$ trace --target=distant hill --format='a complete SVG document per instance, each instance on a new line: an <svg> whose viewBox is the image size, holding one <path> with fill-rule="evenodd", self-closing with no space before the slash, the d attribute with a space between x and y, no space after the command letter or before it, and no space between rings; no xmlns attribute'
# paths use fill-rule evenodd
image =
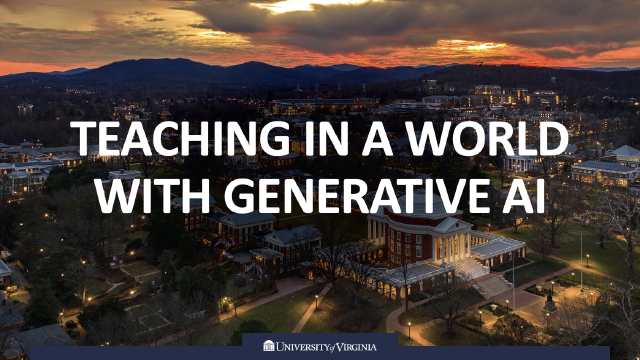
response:
<svg viewBox="0 0 640 360"><path fill-rule="evenodd" d="M617 67L613 68L599 67L586 68L572 67L552 67L555 69L573 70L590 71L610 72L621 71L629 71L640 70L640 68Z"/></svg>
<svg viewBox="0 0 640 360"><path fill-rule="evenodd" d="M613 96L619 98L640 97L640 70L610 71L592 71L511 65L494 66L490 65L459 65L440 69L428 75L411 80L416 87L424 79L436 79L438 84L446 84L455 87L457 91L465 91L479 84L526 88L531 91L540 90L554 90L569 94L580 95ZM551 77L555 77L556 84L552 83Z"/></svg>
<svg viewBox="0 0 640 360"><path fill-rule="evenodd" d="M73 75L82 73L91 70L83 67L80 68L72 69L65 71L55 71L47 73L47 74L52 75Z"/></svg>
<svg viewBox="0 0 640 360"><path fill-rule="evenodd" d="M337 64L339 65L334 65L330 66L331 68L342 71L350 71L355 70L361 68L361 66L349 64Z"/></svg>
<svg viewBox="0 0 640 360"><path fill-rule="evenodd" d="M326 85L341 83L346 84L376 83L413 78L434 71L440 67L429 66L419 68L409 67L381 68L367 67L345 64L326 67L308 65L289 68L274 66L260 62L249 62L227 67L211 65L179 58L177 59L145 59L120 61L93 69L76 69L65 72L19 74L0 77L0 83L9 83L13 81L48 81L58 83L72 83L76 82L106 84L113 85L151 87L158 84L175 85L203 84L216 86L287 87L295 86L299 83L305 86L310 86L315 83Z"/></svg>

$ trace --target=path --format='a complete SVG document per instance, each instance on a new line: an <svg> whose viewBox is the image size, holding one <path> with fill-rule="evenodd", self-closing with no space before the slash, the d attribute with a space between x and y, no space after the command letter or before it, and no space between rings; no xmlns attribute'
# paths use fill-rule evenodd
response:
<svg viewBox="0 0 640 360"><path fill-rule="evenodd" d="M297 291L316 284L316 283L309 281L301 282L301 278L289 277L277 281L278 292L261 298L248 304L241 306L234 310L239 314L252 309L256 307L290 294ZM185 335L184 332L179 332L158 340L150 345L154 346L169 343ZM236 312L235 311L220 315L218 318L211 318L209 322L210 325L217 323L219 321L223 321L235 316Z"/></svg>
<svg viewBox="0 0 640 360"><path fill-rule="evenodd" d="M400 324L398 320L399 316L406 310L404 305L394 311L388 316L386 321L388 333L400 332L408 336L408 328ZM541 282L544 282L551 278L558 276L575 269L574 265L569 262L570 266L548 275L539 278L526 284L520 286L515 289L516 293L522 292L527 288ZM434 325L442 321L441 319L436 319L431 321L413 326L412 327L412 332L419 334L412 337L412 339L426 346L431 346L435 345L431 343L419 336L420 331L426 328ZM467 309L465 311L485 305L491 302L500 303L504 302L505 299L510 299L512 295L512 291L508 291L494 296L474 305ZM428 301L433 298L428 298L415 303L409 302L409 309L418 306Z"/></svg>
<svg viewBox="0 0 640 360"><path fill-rule="evenodd" d="M310 281L300 282L301 279L296 277L289 277L278 281L277 283L278 292L261 298L257 300L241 306L234 310L219 316L219 321L223 321L231 317L272 301L279 298L316 284Z"/></svg>
<svg viewBox="0 0 640 360"><path fill-rule="evenodd" d="M310 317L320 304L322 300L331 287L331 283L329 283L321 292L320 294L316 296L317 298L316 302L312 303L309 308L306 312L303 317L291 333L299 333L302 329Z"/></svg>
<svg viewBox="0 0 640 360"><path fill-rule="evenodd" d="M598 275L612 280L619 281L621 280L613 276L602 273L593 269L593 267L589 267L587 268L583 263L582 268L582 270L591 272ZM580 263L575 263L558 257L553 255L546 256L556 260L565 262L569 264L574 268L579 271L581 267ZM639 288L640 288L640 285L634 283L634 287Z"/></svg>

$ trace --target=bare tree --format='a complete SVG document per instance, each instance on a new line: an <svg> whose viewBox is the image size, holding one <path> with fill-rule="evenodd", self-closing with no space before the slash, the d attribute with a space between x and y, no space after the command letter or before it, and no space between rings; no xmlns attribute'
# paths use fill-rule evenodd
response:
<svg viewBox="0 0 640 360"><path fill-rule="evenodd" d="M563 329L557 333L558 345L569 346L577 346L596 345L601 343L606 338L597 331L598 324L602 321L602 316L596 313L592 301L586 297L576 297L575 299L569 300L565 298L562 303L553 319L554 328Z"/></svg>
<svg viewBox="0 0 640 360"><path fill-rule="evenodd" d="M410 267L411 260L411 256L407 251L411 247L407 244L404 251L399 251L402 249L398 249L398 254L402 254L398 256L398 258L400 265L399 270L402 278L404 291L405 291L405 311L409 311L408 290L408 286L410 285L409 280L413 273L411 265Z"/></svg>
<svg viewBox="0 0 640 360"><path fill-rule="evenodd" d="M156 154L151 156L147 156L143 153L141 151L137 151L132 157L132 162L137 162L140 166L142 174L144 178L149 178L160 169L159 161L160 163L160 156Z"/></svg>
<svg viewBox="0 0 640 360"><path fill-rule="evenodd" d="M521 346L530 345L535 339L535 335L539 332L533 324L526 320L515 314L511 313L499 318L493 326L494 334L487 339L489 345L497 345L496 340L500 345Z"/></svg>
<svg viewBox="0 0 640 360"><path fill-rule="evenodd" d="M315 256L316 268L320 270L317 275L327 282L332 284L332 290L335 294L336 288L336 281L344 275L345 262L348 256L351 252L351 242L353 238L353 228L344 222L343 217L326 214L318 214L315 219L316 228L322 233L322 242L323 248L315 252Z"/></svg>
<svg viewBox="0 0 640 360"><path fill-rule="evenodd" d="M544 262L546 259L546 257L552 254L554 249L550 234L547 231L547 229L544 225L543 221L538 218L533 222L529 246L538 254L542 255Z"/></svg>
<svg viewBox="0 0 640 360"><path fill-rule="evenodd" d="M525 212L523 207L517 206L512 208L508 214L506 214L507 221L510 226L514 229L514 233L518 235L518 228L527 224L529 219L528 218L528 214Z"/></svg>
<svg viewBox="0 0 640 360"><path fill-rule="evenodd" d="M602 319L610 324L610 325L619 330L619 332L624 338L623 342L626 346L626 354L628 360L636 359L640 353L640 332L637 327L640 323L640 309L635 305L634 294L636 290L632 281L628 280L626 282L614 285L614 290L604 298L611 304L613 311Z"/></svg>
<svg viewBox="0 0 640 360"><path fill-rule="evenodd" d="M580 193L572 191L568 188L556 183L547 182L548 185L546 193L547 197L546 206L544 213L540 215L540 226L548 235L553 246L556 246L556 242L559 235L565 230L565 226L572 216L574 209L579 202L580 198Z"/></svg>
<svg viewBox="0 0 640 360"><path fill-rule="evenodd" d="M90 285L91 281L96 279L100 276L100 272L95 262L94 258L90 255L87 259L83 259L77 262L70 264L66 274L63 274L62 279L65 282L71 283L75 285L75 289L80 291L82 295L82 304L86 302L86 292L95 286Z"/></svg>
<svg viewBox="0 0 640 360"><path fill-rule="evenodd" d="M504 183L509 178L510 172L508 168L507 164L504 151L500 150L496 156L490 156L489 159L492 168L498 176L500 180L501 184L501 188L504 187Z"/></svg>
<svg viewBox="0 0 640 360"><path fill-rule="evenodd" d="M432 318L437 319L442 319L445 323L447 327L447 335L455 335L454 326L455 318L462 314L465 308L470 305L468 302L468 292L470 288L470 282L465 278L453 275L443 274L443 282L440 295L429 304L429 312Z"/></svg>
<svg viewBox="0 0 640 360"><path fill-rule="evenodd" d="M542 172L545 179L547 179L554 168L557 164L557 161L551 156L542 156L539 163L541 167Z"/></svg>
<svg viewBox="0 0 640 360"><path fill-rule="evenodd" d="M626 255L625 260L628 267L627 277L632 280L634 276L634 265L638 260L634 258L634 249L640 245L640 207L637 196L626 189L612 189L609 191L604 191L599 193L596 200L595 211L598 212L605 226L611 230L621 234L623 238L623 243L613 240L612 242L616 244L626 251Z"/></svg>
<svg viewBox="0 0 640 360"><path fill-rule="evenodd" d="M353 244L348 255L347 256L351 259L346 261L344 265L347 272L346 277L351 280L354 288L354 303L356 310L365 295L365 290L370 280L377 272L377 271L367 259L367 254L373 246L369 243L364 241Z"/></svg>

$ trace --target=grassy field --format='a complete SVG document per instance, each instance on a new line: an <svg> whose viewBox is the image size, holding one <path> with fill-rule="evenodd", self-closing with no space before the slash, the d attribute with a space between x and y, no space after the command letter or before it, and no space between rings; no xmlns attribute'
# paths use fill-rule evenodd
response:
<svg viewBox="0 0 640 360"><path fill-rule="evenodd" d="M586 254L590 254L589 261L589 265L591 269L598 271L611 276L619 277L627 272L627 268L625 260L626 252L619 245L624 245L622 241L618 240L606 242L604 250L597 245L598 239L597 229L574 222L565 225L565 230L559 237L557 241L558 248L554 250L553 255L573 263L580 264L580 239L582 233L583 258L583 262L586 266ZM502 232L500 235L530 243L530 228L519 228L520 234L515 234L511 231ZM636 248L634 252L636 258L640 257L640 248ZM637 263L634 268L634 273L640 271L640 263Z"/></svg>
<svg viewBox="0 0 640 360"><path fill-rule="evenodd" d="M420 332L420 336L426 340L438 346L475 346L482 345L484 341L484 338L478 334L461 327L456 324L454 327L455 336L450 336L446 335L446 323L440 323L424 329Z"/></svg>
<svg viewBox="0 0 640 360"><path fill-rule="evenodd" d="M422 346L421 344L405 335L397 331L396 332L398 335L398 345L401 346Z"/></svg>
<svg viewBox="0 0 640 360"><path fill-rule="evenodd" d="M408 312L406 311L401 314L398 319L399 323L406 327L409 322L413 324L422 324L430 321L434 319L430 310L431 306L432 306L429 301L416 307L411 308ZM464 299L464 305L461 306L462 308L471 306L480 302L485 299L474 289L470 287L465 294ZM431 301L439 301L437 298Z"/></svg>
<svg viewBox="0 0 640 360"><path fill-rule="evenodd" d="M196 345L216 346L225 345L229 340L234 330L237 329L241 321L258 320L268 325L269 330L275 333L291 333L309 307L315 300L315 295L321 291L318 287L311 286L269 302L265 304L249 310L222 322L211 326L205 331L203 336L196 343Z"/></svg>
<svg viewBox="0 0 640 360"><path fill-rule="evenodd" d="M86 292L86 297L95 297L95 296L107 291L108 290L113 286L104 281L95 280L91 280L88 284L88 288ZM79 295L81 295L80 292Z"/></svg>
<svg viewBox="0 0 640 360"><path fill-rule="evenodd" d="M388 315L400 306L399 302L372 292L367 291L364 299L356 310L351 302L345 298L345 294L350 292L343 291L351 284L341 281L339 284L339 290L337 294L329 292L322 301L317 311L313 313L301 331L303 333L348 333L367 332L382 333L386 332L386 319Z"/></svg>
<svg viewBox="0 0 640 360"><path fill-rule="evenodd" d="M549 275L555 272L569 267L569 264L551 258L547 258L544 262L528 265L515 269L515 280L516 278L515 286L518 287L533 281L541 277ZM527 253L527 258L536 261L541 260L541 256L537 254ZM507 281L512 282L513 272L507 271L504 276Z"/></svg>

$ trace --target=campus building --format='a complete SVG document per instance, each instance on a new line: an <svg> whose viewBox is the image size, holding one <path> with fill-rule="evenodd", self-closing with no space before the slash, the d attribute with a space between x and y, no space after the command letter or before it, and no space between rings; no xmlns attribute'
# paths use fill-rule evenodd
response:
<svg viewBox="0 0 640 360"><path fill-rule="evenodd" d="M203 216L204 227L210 231L219 238L219 242L227 246L227 252L234 253L244 247L249 247L255 243L254 235L259 235L273 230L273 222L276 220L272 213L261 213L257 210L254 211L246 214L242 214L218 212L212 212Z"/></svg>
<svg viewBox="0 0 640 360"><path fill-rule="evenodd" d="M251 264L244 268L245 272L252 272L265 278L291 275L300 272L301 264L309 263L312 259L313 251L320 249L322 235L315 225L311 224L293 227L289 223L286 229L273 231L256 235L257 248L249 251L251 255Z"/></svg>
<svg viewBox="0 0 640 360"><path fill-rule="evenodd" d="M609 186L627 186L633 184L638 177L638 169L613 162L597 161L587 161L572 165L572 179L583 182L594 183L600 183Z"/></svg>
<svg viewBox="0 0 640 360"><path fill-rule="evenodd" d="M390 207L384 206L377 212L368 215L368 237L366 241L370 246L367 251L351 257L350 261L364 261L369 260L376 269L368 280L368 286L372 289L392 298L402 297L413 292L421 292L430 287L442 284L446 277L459 276L469 279L474 279L489 274L491 266L497 266L512 259L525 256L526 243L498 236L485 234L471 229L473 225L462 220L462 210L451 213L446 212L442 199L438 196L433 194L432 213L426 213L425 190L420 188L413 193L413 213L405 213L406 196L399 198L400 212L393 212ZM316 268L322 269L328 267L323 255L328 249L321 249L315 256ZM405 280L407 284L405 291Z"/></svg>

